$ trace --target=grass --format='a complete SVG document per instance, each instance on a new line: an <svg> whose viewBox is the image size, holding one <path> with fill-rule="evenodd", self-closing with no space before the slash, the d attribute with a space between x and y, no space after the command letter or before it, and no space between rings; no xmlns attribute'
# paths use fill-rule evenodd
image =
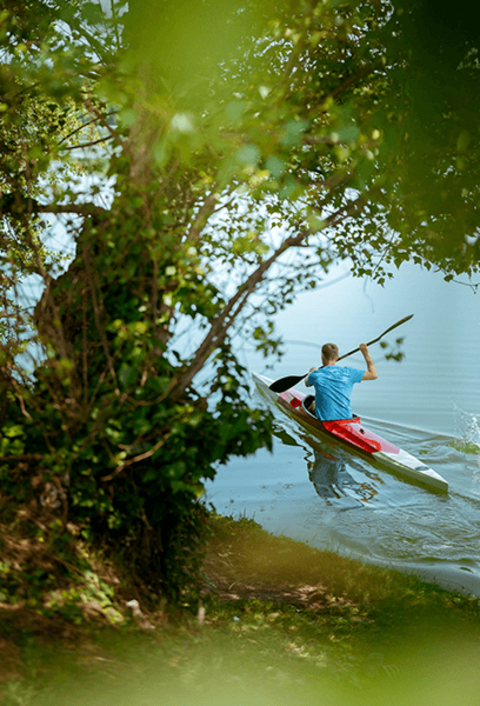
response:
<svg viewBox="0 0 480 706"><path fill-rule="evenodd" d="M477 599L451 593L398 572L373 567L326 552L320 552L298 542L269 535L253 521L214 517L210 521L211 536L204 565L203 585L198 614L186 608L168 616L160 609L145 610L149 626L140 627L119 602L115 609L124 614L124 622L115 627L92 621L89 626L35 618L33 613L3 615L0 635L2 706L158 706L197 706L210 705L281 706L289 704L338 706L375 704L441 706L477 704L480 682L477 666L480 655L480 605Z"/></svg>

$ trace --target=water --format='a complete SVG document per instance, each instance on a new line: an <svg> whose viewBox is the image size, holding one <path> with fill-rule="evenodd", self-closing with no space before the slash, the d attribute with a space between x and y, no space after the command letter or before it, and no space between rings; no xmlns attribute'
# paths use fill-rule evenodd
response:
<svg viewBox="0 0 480 706"><path fill-rule="evenodd" d="M247 347L242 352L246 366L275 379L291 374L300 374L320 363L319 354L311 345L333 340L340 346L340 354L374 338L394 322L414 312L414 318L386 338L391 341L402 335L405 358L401 363L383 360L379 345L370 348L379 372L379 380L356 384L352 399L354 412L360 414L368 427L422 460L449 481L449 494L441 495L411 484L341 449L322 446L276 409L277 431L272 455L264 449L248 459L235 459L219 470L216 479L207 485L207 500L222 514L252 517L269 531L373 563L414 572L445 587L480 596L480 368L477 362L480 349L480 297L470 287L444 282L440 274L407 265L384 288L349 279L303 296L276 320L288 344L284 358L272 370ZM350 358L344 363L363 368L362 355ZM253 392L254 404L266 404Z"/></svg>

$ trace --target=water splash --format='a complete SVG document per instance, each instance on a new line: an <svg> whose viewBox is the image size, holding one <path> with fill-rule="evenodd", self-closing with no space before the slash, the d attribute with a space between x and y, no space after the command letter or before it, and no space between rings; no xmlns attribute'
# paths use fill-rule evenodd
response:
<svg viewBox="0 0 480 706"><path fill-rule="evenodd" d="M456 449L465 453L480 455L480 420L478 416L465 411L456 405L454 406L455 438L452 444Z"/></svg>

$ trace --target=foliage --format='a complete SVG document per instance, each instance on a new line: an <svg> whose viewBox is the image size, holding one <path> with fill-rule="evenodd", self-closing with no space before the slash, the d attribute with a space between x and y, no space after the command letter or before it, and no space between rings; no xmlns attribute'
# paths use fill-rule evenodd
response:
<svg viewBox="0 0 480 706"><path fill-rule="evenodd" d="M23 503L15 503L10 497L8 504L4 501L2 508L2 522L0 526L0 544L2 556L0 563L0 603L2 614L2 631L6 630L8 623L4 616L12 616L28 613L35 616L33 621L73 624L79 625L91 619L108 624L113 624L124 621L123 611L114 592L121 582L117 575L122 569L118 565L113 572L108 561L100 553L94 554L89 550L88 544L78 536L78 529L69 523L68 531L63 531L60 520L53 521L48 527L42 524L37 517L33 519Z"/></svg>
<svg viewBox="0 0 480 706"><path fill-rule="evenodd" d="M252 521L210 516L203 606L197 615L169 616L148 612L150 629L137 630L132 620L115 627L69 626L69 636L61 635L66 624L57 618L40 626L38 618L20 628L2 630L2 665L0 683L2 704L73 704L119 703L136 705L142 703L223 704L227 699L242 704L318 704L322 699L334 704L412 703L412 693L420 703L458 704L458 675L474 700L478 691L478 628L480 616L478 599L444 591L406 574L369 566L280 537L270 536Z"/></svg>
<svg viewBox="0 0 480 706"><path fill-rule="evenodd" d="M248 406L248 377L235 356L235 337L254 340L266 354L279 349L271 318L303 289L315 287L338 257L348 260L355 274L385 281L390 267L410 258L443 268L447 276L476 269L478 246L476 238L478 189L475 129L470 114L450 97L442 98L442 112L419 110L414 91L402 101L412 79L425 82L430 74L403 41L422 3L404 5L356 0L346 2L201 0L113 3L108 14L92 1L30 0L21 3L0 1L1 87L0 141L2 299L5 311L2 325L0 474L2 492L27 501L47 526L56 517L64 530L72 519L87 539L106 538L127 553L133 566L176 598L198 572L204 513L198 500L216 465L270 443L270 418ZM67 271L45 245L50 231L61 223L77 247ZM476 85L475 46L471 42L454 58L462 90ZM43 295L34 310L24 304L20 285L28 275L43 284ZM18 355L26 350L36 357L30 370ZM416 173L426 180L419 189Z"/></svg>

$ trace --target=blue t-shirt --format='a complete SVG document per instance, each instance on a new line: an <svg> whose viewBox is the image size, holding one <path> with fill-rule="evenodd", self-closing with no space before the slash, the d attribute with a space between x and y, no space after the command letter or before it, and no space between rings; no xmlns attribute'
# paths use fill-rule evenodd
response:
<svg viewBox="0 0 480 706"><path fill-rule="evenodd" d="M352 417L352 412L350 399L353 384L361 381L365 371L348 367L326 366L326 367L313 371L307 376L307 385L313 385L315 390L315 414L321 421L347 419Z"/></svg>

